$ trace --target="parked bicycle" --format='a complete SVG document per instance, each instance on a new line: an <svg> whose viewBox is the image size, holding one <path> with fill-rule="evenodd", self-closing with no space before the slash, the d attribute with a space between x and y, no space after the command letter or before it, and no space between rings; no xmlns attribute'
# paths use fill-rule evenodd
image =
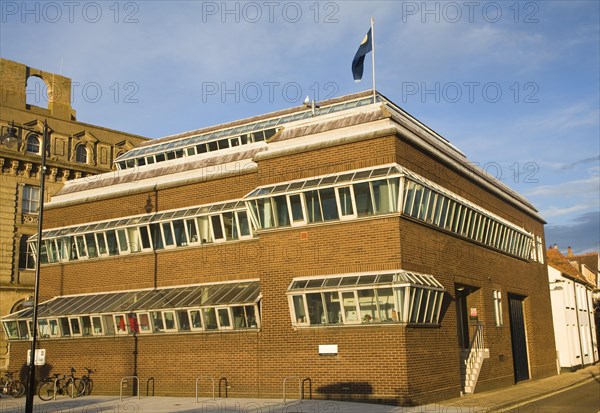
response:
<svg viewBox="0 0 600 413"><path fill-rule="evenodd" d="M82 381L85 385L85 395L89 395L92 393L93 385L93 381L91 378L91 374L96 372L92 369L85 367L83 368L88 371L86 376L85 373L81 379Z"/></svg>
<svg viewBox="0 0 600 413"><path fill-rule="evenodd" d="M41 383L38 389L38 395L40 399L46 401L54 399L56 395L61 395L65 394L71 397L78 397L84 394L86 390L85 384L81 379L74 377L75 369L71 367L69 375L63 375L62 379L59 374L54 372L53 376L46 379Z"/></svg>
<svg viewBox="0 0 600 413"><path fill-rule="evenodd" d="M26 390L25 386L22 382L17 379L13 379L13 372L7 372L3 375L7 378L3 379L0 385L2 389L2 394L8 394L15 398L23 396Z"/></svg>

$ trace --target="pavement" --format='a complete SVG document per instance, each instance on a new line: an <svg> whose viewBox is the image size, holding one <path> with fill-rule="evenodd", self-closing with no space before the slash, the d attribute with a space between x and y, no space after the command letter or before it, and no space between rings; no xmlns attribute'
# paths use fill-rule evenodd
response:
<svg viewBox="0 0 600 413"><path fill-rule="evenodd" d="M583 384L596 381L600 393L600 365L597 364L577 371L565 373L545 379L524 382L513 386L491 391L478 393L438 403L414 407L404 407L364 403L317 400L287 400L285 404L282 399L218 399L202 398L198 399L181 397L125 397L121 400L114 396L89 396L73 399L62 396L55 401L43 402L36 397L34 401L34 413L98 413L103 412L122 413L165 413L184 412L215 413L432 413L446 413L499 412L513 410L524 404L536 401L548 395L558 393ZM24 411L25 398L15 399L3 395L0 401L0 413L20 413Z"/></svg>

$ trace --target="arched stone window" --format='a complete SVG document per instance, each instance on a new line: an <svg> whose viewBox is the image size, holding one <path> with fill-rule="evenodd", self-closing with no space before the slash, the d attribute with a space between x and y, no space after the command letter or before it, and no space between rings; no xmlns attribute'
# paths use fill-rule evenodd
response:
<svg viewBox="0 0 600 413"><path fill-rule="evenodd" d="M48 100L49 93L49 86L40 76L36 75L32 75L27 78L25 94L26 94L26 104L29 105L45 108L48 109L49 99Z"/></svg>
<svg viewBox="0 0 600 413"><path fill-rule="evenodd" d="M80 144L76 146L75 160L79 163L83 163L87 164L88 162L88 151L85 145L84 144Z"/></svg>
<svg viewBox="0 0 600 413"><path fill-rule="evenodd" d="M34 154L40 154L40 140L39 138L36 134L32 133L27 136L27 147L26 151L29 153Z"/></svg>

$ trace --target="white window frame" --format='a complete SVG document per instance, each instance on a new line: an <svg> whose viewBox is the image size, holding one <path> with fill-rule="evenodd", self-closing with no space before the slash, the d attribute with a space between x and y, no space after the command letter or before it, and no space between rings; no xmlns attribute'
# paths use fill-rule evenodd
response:
<svg viewBox="0 0 600 413"><path fill-rule="evenodd" d="M215 307L216 317L218 328L220 330L233 330L233 321L230 307L224 306L218 306L220 307ZM224 309L227 313L229 321L229 326L225 326L221 325L221 322L219 312Z"/></svg>
<svg viewBox="0 0 600 413"><path fill-rule="evenodd" d="M82 323L80 317L76 316L77 317L68 317L70 333L72 337L81 337L83 334L82 327ZM76 320L79 327L79 333L75 333L73 327L73 320Z"/></svg>
<svg viewBox="0 0 600 413"><path fill-rule="evenodd" d="M248 210L236 210L238 211L234 211L235 218L238 230L238 237L240 240L245 239L252 239L253 237L251 217L251 215ZM249 235L242 235L241 230L241 226L240 222L239 215L240 212L244 212L246 215L248 223ZM303 210L304 214L307 211ZM304 216L306 220L306 213Z"/></svg>
<svg viewBox="0 0 600 413"><path fill-rule="evenodd" d="M128 318L126 314L124 313L115 313L117 314L113 314L113 322L115 335L128 335L129 333L129 327ZM123 317L124 321L124 331L119 329L120 325L117 321L117 317Z"/></svg>
<svg viewBox="0 0 600 413"><path fill-rule="evenodd" d="M495 325L498 327L504 326L503 325L502 300L502 295L500 290L494 290L493 293L494 306L495 320Z"/></svg>
<svg viewBox="0 0 600 413"><path fill-rule="evenodd" d="M161 316L163 320L163 331L166 332L177 332L178 330L178 324L176 311L174 309L170 309L168 310L161 310ZM166 313L171 313L173 314L173 318L174 328L167 328L166 315Z"/></svg>
<svg viewBox="0 0 600 413"><path fill-rule="evenodd" d="M201 236L196 217L184 217L183 219L186 236L188 245L200 245L201 243ZM188 221L192 221L194 227L196 231L196 240L193 240L193 238L189 232L188 225Z"/></svg>
<svg viewBox="0 0 600 413"><path fill-rule="evenodd" d="M221 243L227 241L225 228L224 227L223 218L221 214L211 214L213 215L208 215L208 219L213 242L216 243ZM215 236L215 234L213 226L213 217L218 217L219 219L220 224L223 237L218 239Z"/></svg>
<svg viewBox="0 0 600 413"><path fill-rule="evenodd" d="M335 195L338 212L338 216L341 221L348 220L352 220L357 218L357 213L354 195L354 189L352 184L347 184L349 185L345 185L334 187L335 191ZM342 204L340 195L339 191L346 188L350 189L350 200L352 208L353 209L352 214L345 214L347 215L342 214Z"/></svg>
<svg viewBox="0 0 600 413"><path fill-rule="evenodd" d="M87 242L85 238L85 234L83 233L81 234L76 234L73 236L76 252L79 260L85 260L89 259L89 257L87 249ZM78 240L78 238L82 238L83 242L84 253L82 254Z"/></svg>
<svg viewBox="0 0 600 413"><path fill-rule="evenodd" d="M106 334L104 334L105 328L105 324L102 316L100 315L90 315L91 322L92 328L92 335L97 336L101 336ZM100 321L100 327L101 331L96 331L94 320L97 319Z"/></svg>
<svg viewBox="0 0 600 413"><path fill-rule="evenodd" d="M346 289L338 291L341 309L343 324L353 325L360 324L362 321L360 315L360 308L358 300L358 296L356 290L344 290ZM348 321L346 318L346 312L343 297L343 293L352 293L354 297L355 308L357 313L356 314L356 321Z"/></svg>
<svg viewBox="0 0 600 413"><path fill-rule="evenodd" d="M192 308L187 310L189 319L190 321L190 331L204 331L204 324L202 316L202 309L198 308ZM200 321L201 327L194 327L194 326L192 322L192 315L191 317L192 312L197 312L200 319Z"/></svg>
<svg viewBox="0 0 600 413"><path fill-rule="evenodd" d="M299 292L288 295L288 303L290 308L290 312L293 316L292 321L292 325L300 327L310 326L310 318L309 316L306 295L304 292ZM296 314L296 310L294 305L293 296L300 296L302 299L302 304L304 308L305 318L305 322L298 322L298 315Z"/></svg>
<svg viewBox="0 0 600 413"><path fill-rule="evenodd" d="M137 324L138 333L143 334L148 334L153 333L153 324L152 319L149 312L145 311L142 312L136 313L135 313ZM147 317L148 325L148 330L145 331L141 329L142 324L140 318L141 316L145 316Z"/></svg>
<svg viewBox="0 0 600 413"><path fill-rule="evenodd" d="M153 251L154 248L152 238L152 234L151 234L149 225L144 225L136 227L137 231L137 236L139 244L139 251L142 252L146 252ZM147 234L150 247L144 247L144 245L142 241L142 236L141 234L143 230L145 230Z"/></svg>
<svg viewBox="0 0 600 413"><path fill-rule="evenodd" d="M176 244L174 228L173 229L172 221L158 221L162 240L163 244L163 249L172 249L177 248L177 244ZM167 241L166 236L164 228L165 225L168 225L170 229L171 233L172 244L167 244L166 239Z"/></svg>
<svg viewBox="0 0 600 413"><path fill-rule="evenodd" d="M93 233L96 237L96 243L98 251L98 257L108 257L110 256L109 251L108 244L105 231L102 231L98 232ZM102 253L101 251L100 244L98 241L98 237L101 237L103 241L104 248L104 252Z"/></svg>
<svg viewBox="0 0 600 413"><path fill-rule="evenodd" d="M290 222L292 227L297 226L305 226L307 223L307 214L305 196L301 191L297 193L287 194L286 197L286 202L287 204ZM302 215L302 220L295 221L293 216L292 207L291 197L296 197L296 196L300 197L300 203ZM237 219L237 213L236 216Z"/></svg>
<svg viewBox="0 0 600 413"><path fill-rule="evenodd" d="M127 255L131 253L130 243L129 238L127 227L117 227L119 228L114 228L115 233L117 242L118 250L118 254L116 255ZM121 240L119 235L119 231L123 231L125 235L125 249L122 249Z"/></svg>

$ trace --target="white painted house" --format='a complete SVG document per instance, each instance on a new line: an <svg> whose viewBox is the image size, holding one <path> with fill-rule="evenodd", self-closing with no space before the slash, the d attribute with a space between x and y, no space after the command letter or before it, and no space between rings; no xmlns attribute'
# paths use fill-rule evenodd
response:
<svg viewBox="0 0 600 413"><path fill-rule="evenodd" d="M566 370L573 370L596 363L599 359L598 348L596 340L596 328L594 320L594 311L592 299L592 293L595 286L589 282L569 260L555 247L547 250L548 275L549 279L555 335L555 341L560 368Z"/></svg>

